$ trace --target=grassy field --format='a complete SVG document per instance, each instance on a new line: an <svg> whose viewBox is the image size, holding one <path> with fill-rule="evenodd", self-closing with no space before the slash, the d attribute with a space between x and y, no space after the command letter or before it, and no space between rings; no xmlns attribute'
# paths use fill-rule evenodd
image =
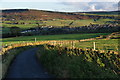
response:
<svg viewBox="0 0 120 80"><path fill-rule="evenodd" d="M40 41L53 40L79 40L84 39L93 38L97 37L101 35L108 35L111 33L87 33L89 34L85 33L87 34L70 34L54 35L47 35L31 36L22 36L18 37L6 38L0 39L1 41L2 39L2 44L4 45L9 44L7 45L15 43L32 42L35 42L35 39L36 37L36 41ZM99 39L101 40L96 40L81 42L74 43L74 47L85 48L89 48L93 49L93 43L94 41L96 45L96 49L99 50L109 50L118 51L118 43L119 39L108 39L110 40L103 39ZM72 47L72 43L71 42L67 44L63 44L62 46L67 46Z"/></svg>
<svg viewBox="0 0 120 80"><path fill-rule="evenodd" d="M76 46L86 48L84 47L89 48L93 48L93 42L97 43L96 44L96 49L105 50L114 50L118 51L118 47L119 43L118 45L118 39L113 39L105 40L107 39L104 39L100 40L96 40L84 42L76 44L75 43Z"/></svg>
<svg viewBox="0 0 120 80"><path fill-rule="evenodd" d="M111 33L90 33L88 34L69 34L55 35L46 35L32 36L24 36L9 38L3 38L2 40L3 44L2 42L3 45L8 44L19 43L23 42L21 43L26 42L35 42L35 37L36 39L36 41L40 41L53 40L78 40L92 38L98 37L100 35L108 35ZM93 42L97 43L96 44L96 49L99 50L109 50L118 51L118 40L120 39L108 39L110 40L103 39L99 39L101 40L96 40L81 42L74 43L74 47L84 48L88 48L89 50L89 48L93 49ZM69 44L64 44L61 46L67 46L72 47L72 43L67 43Z"/></svg>
<svg viewBox="0 0 120 80"><path fill-rule="evenodd" d="M19 20L14 22L20 22L18 23L24 22L27 24L6 24L9 23L13 23L13 21L4 21L4 23L2 23L2 26L6 28L3 28L3 33L7 33L10 32L9 28L15 26L21 28L21 30L23 30L36 27L39 25L35 23L39 22L40 23L39 26L55 26L59 27L64 26L76 27L90 25L91 23L94 24L106 24L107 21L113 21L113 19L100 19L97 21L92 20L94 19L80 20L66 20L60 19L56 19L52 21L50 20L46 21L42 21L28 20L24 21L26 20ZM29 24L30 23L32 24Z"/></svg>
<svg viewBox="0 0 120 80"><path fill-rule="evenodd" d="M69 34L55 35L46 35L32 36L24 36L9 38L3 38L2 40L3 44L7 44L11 43L20 42L26 41L27 42L31 41L35 41L35 37L36 39L36 41L50 40L77 40L91 38L98 37L100 35L107 35L111 33L87 33L85 34Z"/></svg>
<svg viewBox="0 0 120 80"><path fill-rule="evenodd" d="M119 45L118 42L120 39L111 39L107 40L105 39L101 39L99 40L86 41L84 42L74 43L74 47L83 48L84 50L84 48L88 49L86 48L91 49L89 48L93 49L94 46L93 45L94 41L95 43L96 50L107 50L105 51L110 50L115 51L119 51L118 46ZM72 46L71 42L70 44L65 45L65 43L63 46L73 47Z"/></svg>
<svg viewBox="0 0 120 80"><path fill-rule="evenodd" d="M93 19L79 20L68 20L60 19L56 19L54 20L41 21L29 20L19 20L14 22L19 22L19 23L23 22L28 23L26 24L5 24L8 23L14 23L11 21L4 21L4 23L2 25L6 27L19 26L17 27L23 28L27 28L35 26L37 26L36 22L37 23L38 22L41 24L39 25L53 26L65 26L63 25L68 26L69 26L69 25L72 21L75 27L89 25L91 23L96 23L97 25L97 23L101 24L105 24L107 20L108 21L113 21L113 19L99 19L99 20L95 22ZM29 23L33 23L32 24L28 24Z"/></svg>

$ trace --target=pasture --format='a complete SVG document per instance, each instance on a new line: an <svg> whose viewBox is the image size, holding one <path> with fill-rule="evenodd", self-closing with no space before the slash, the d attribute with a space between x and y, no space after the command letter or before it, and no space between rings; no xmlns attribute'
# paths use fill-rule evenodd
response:
<svg viewBox="0 0 120 80"><path fill-rule="evenodd" d="M73 43L75 44L73 46L70 42L70 44L65 44L61 46L72 47L76 47L86 49L94 49L94 41L95 43L95 49L98 50L102 50L109 51L107 50L117 51L118 52L119 51L118 44L119 46L119 41L120 39L108 39L110 40L105 39L102 39L98 40L94 40L82 42Z"/></svg>
<svg viewBox="0 0 120 80"><path fill-rule="evenodd" d="M91 38L97 37L101 35L108 35L111 33L87 33L85 34L68 34L54 35L45 35L31 36L23 36L17 37L7 38L3 38L2 40L3 44L15 43L24 42L22 41L27 42L34 42L36 37L36 41L40 41L51 40L77 40Z"/></svg>
<svg viewBox="0 0 120 80"><path fill-rule="evenodd" d="M67 26L74 27L87 26L91 24L110 24L105 22L110 21L115 21L112 19L100 19L96 21L95 21L92 19L78 20L70 20L60 19L56 19L54 20L41 21L35 20L24 20L10 21L3 21L2 26L3 26L2 30L3 28L3 33L9 33L10 31L10 27L14 27L15 26L21 28L21 30L29 29L30 28L34 28L40 26L53 26L60 27ZM18 22L18 24L13 24L17 22ZM39 23L39 25L37 24L35 23ZM24 24L20 24L23 23L24 22Z"/></svg>
<svg viewBox="0 0 120 80"><path fill-rule="evenodd" d="M35 42L35 40L37 41L41 41L56 40L60 40L64 42L64 40L77 40L86 39L98 37L101 35L108 35L111 33L88 33L84 34L69 34L53 35L46 35L30 36L22 36L18 37L6 38L1 39L2 41L2 45L6 45L7 43L7 45L17 43L31 42ZM80 42L74 43L74 45L71 44L71 42L66 44L62 44L62 46L70 47L74 46L75 47L87 49L91 49L89 48L93 49L93 42L95 42L96 51L97 50L104 50L108 51L106 50L118 51L118 45L119 39L108 39L110 40L104 39L98 39L100 40L95 40Z"/></svg>

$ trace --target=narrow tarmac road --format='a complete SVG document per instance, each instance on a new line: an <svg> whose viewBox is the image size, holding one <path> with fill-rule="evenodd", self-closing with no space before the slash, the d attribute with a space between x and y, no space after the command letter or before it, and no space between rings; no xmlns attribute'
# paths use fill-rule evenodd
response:
<svg viewBox="0 0 120 80"><path fill-rule="evenodd" d="M21 53L17 56L13 62L10 67L7 75L6 78L52 78L52 76L47 73L39 62L37 62L35 54L38 48L33 48L28 50L27 50Z"/></svg>

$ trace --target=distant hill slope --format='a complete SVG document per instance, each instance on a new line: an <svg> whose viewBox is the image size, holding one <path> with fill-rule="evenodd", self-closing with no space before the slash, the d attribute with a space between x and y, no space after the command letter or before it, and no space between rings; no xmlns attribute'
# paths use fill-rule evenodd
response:
<svg viewBox="0 0 120 80"><path fill-rule="evenodd" d="M29 11L29 9L5 9L7 10L2 10L3 13L9 13L14 12L12 13L16 12L20 12Z"/></svg>
<svg viewBox="0 0 120 80"><path fill-rule="evenodd" d="M89 17L88 16L78 15L71 13L57 12L47 11L39 10L25 9L12 9L8 10L2 10L3 18L11 19L12 17L12 19L21 20L28 20L26 19L31 20L45 20L60 19L70 19L74 20L81 19L89 19Z"/></svg>
<svg viewBox="0 0 120 80"><path fill-rule="evenodd" d="M119 15L120 13L120 11L94 11L92 12L75 12L80 14L81 13L91 14L102 15Z"/></svg>
<svg viewBox="0 0 120 80"><path fill-rule="evenodd" d="M101 11L101 12L88 12L88 13L91 13L91 14L108 14L108 15L117 15L120 14L120 11L107 11L107 12L106 11ZM87 12L86 12L87 13Z"/></svg>
<svg viewBox="0 0 120 80"><path fill-rule="evenodd" d="M108 15L112 15L110 16L116 15L120 13L120 11L116 11L106 12L105 11L101 12L70 12L72 13L68 12L59 12L49 11L41 10L27 9L9 9L7 10L2 10L2 13L3 19L7 19L9 20L13 19L18 20L46 20L61 19L68 19L73 20L88 19L92 19L90 18L94 19L100 17L104 17L106 14L106 16Z"/></svg>

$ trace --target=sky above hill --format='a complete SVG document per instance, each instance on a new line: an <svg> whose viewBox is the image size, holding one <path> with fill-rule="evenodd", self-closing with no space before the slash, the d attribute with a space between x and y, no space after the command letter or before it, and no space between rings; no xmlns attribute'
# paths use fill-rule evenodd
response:
<svg viewBox="0 0 120 80"><path fill-rule="evenodd" d="M0 3L0 8L3 9L33 9L46 10L55 11L70 12L74 12L89 11L111 11L118 10L118 4L119 0L1 0Z"/></svg>

